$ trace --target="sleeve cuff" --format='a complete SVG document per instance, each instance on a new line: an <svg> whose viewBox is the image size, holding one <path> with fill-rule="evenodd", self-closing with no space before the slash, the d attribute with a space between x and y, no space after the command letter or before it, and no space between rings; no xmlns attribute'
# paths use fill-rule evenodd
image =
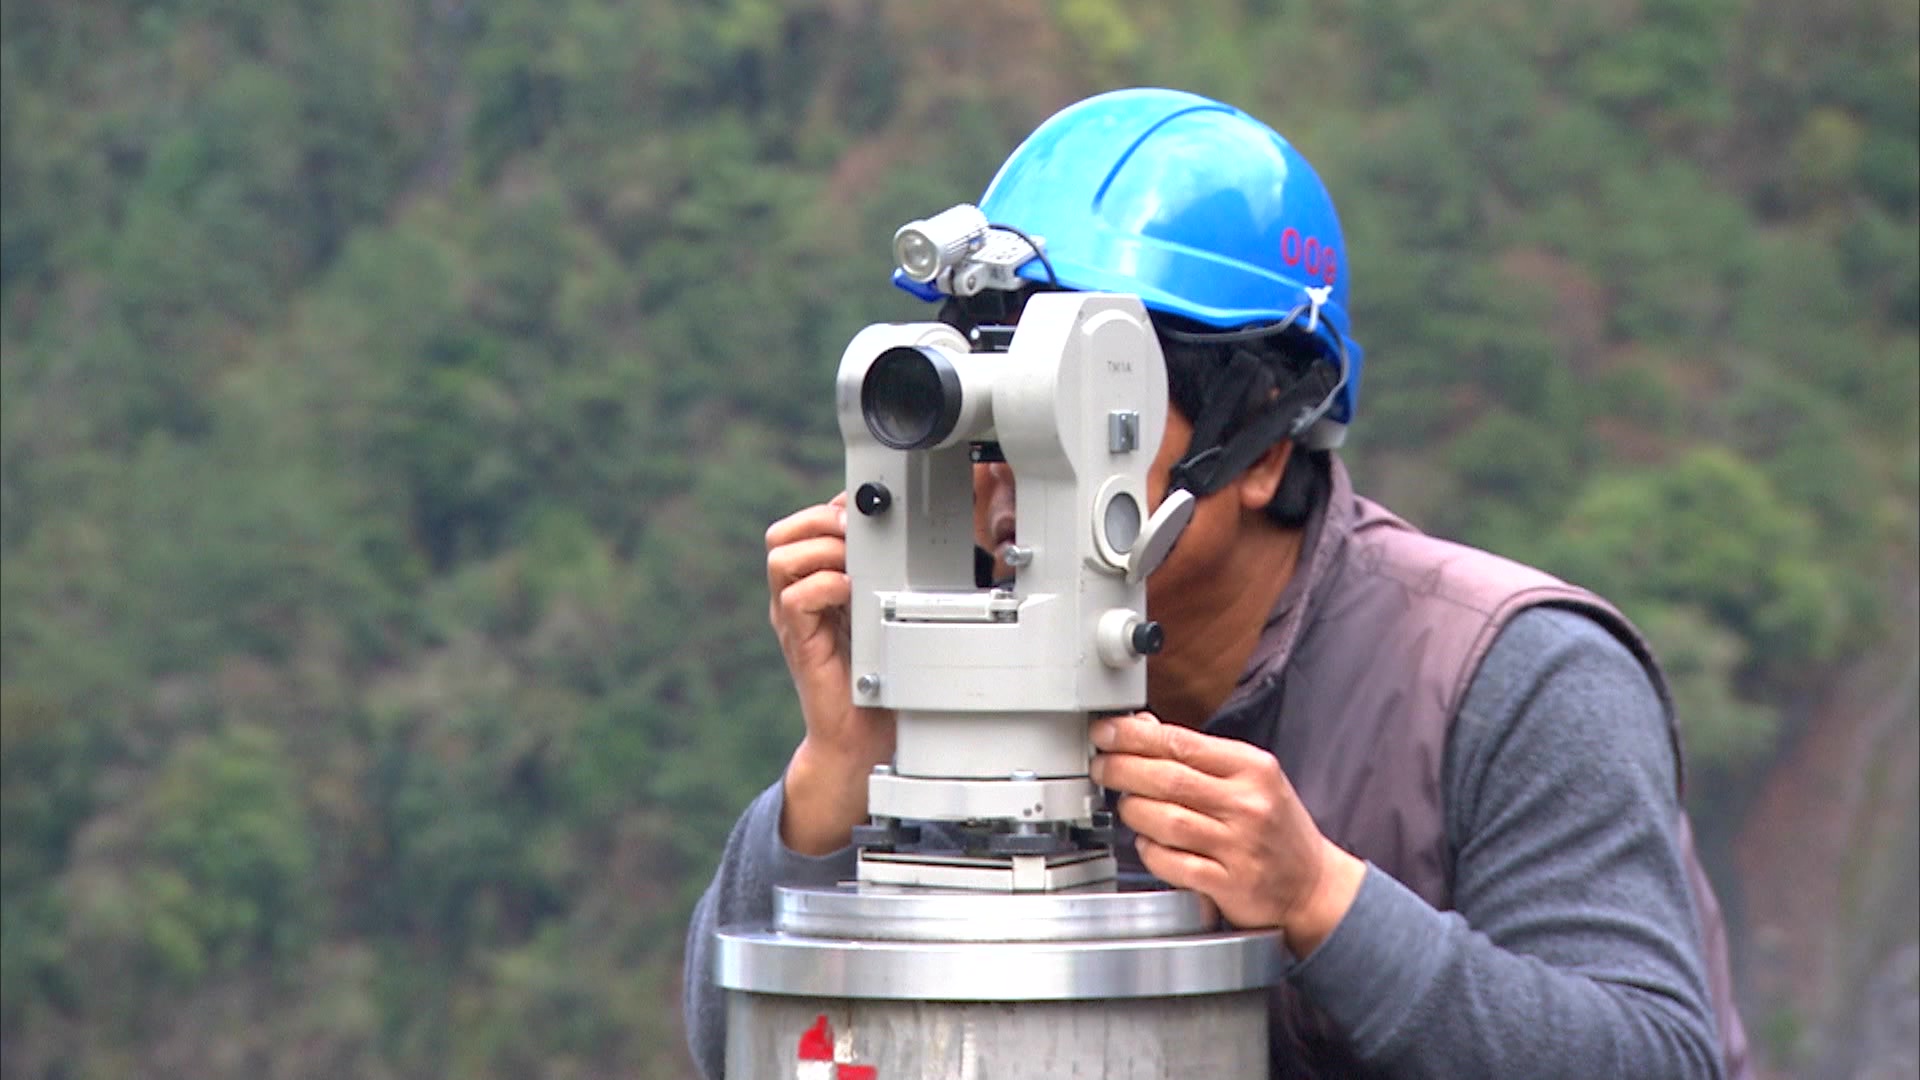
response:
<svg viewBox="0 0 1920 1080"><path fill-rule="evenodd" d="M1347 1033L1352 1048L1364 1060L1376 1060L1402 1031L1449 957L1450 918L1370 862L1354 903L1318 949L1292 966L1286 978Z"/></svg>
<svg viewBox="0 0 1920 1080"><path fill-rule="evenodd" d="M855 849L851 845L820 856L805 855L791 850L781 841L779 825L784 805L784 786L775 782L756 801L748 813L755 817L754 834L763 837L759 861L771 871L769 880L775 884L810 886L830 886L854 877L857 870Z"/></svg>

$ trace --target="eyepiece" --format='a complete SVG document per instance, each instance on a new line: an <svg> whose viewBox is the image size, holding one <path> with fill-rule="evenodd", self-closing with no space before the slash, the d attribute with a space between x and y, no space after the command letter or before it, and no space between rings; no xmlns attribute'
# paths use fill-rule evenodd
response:
<svg viewBox="0 0 1920 1080"><path fill-rule="evenodd" d="M936 446L952 435L962 410L961 378L941 351L927 346L895 346L880 354L869 367L861 387L861 410L869 430L879 443L896 450L926 449Z"/></svg>

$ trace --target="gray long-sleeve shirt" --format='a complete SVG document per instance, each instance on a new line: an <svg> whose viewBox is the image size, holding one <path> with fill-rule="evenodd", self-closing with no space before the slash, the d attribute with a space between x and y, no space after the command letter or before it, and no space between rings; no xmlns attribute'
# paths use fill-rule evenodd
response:
<svg viewBox="0 0 1920 1080"><path fill-rule="evenodd" d="M1694 912L1677 843L1677 769L1661 704L1637 661L1604 629L1575 613L1538 607L1515 617L1501 633L1472 683L1450 734L1442 777L1455 910L1441 912L1371 865L1353 907L1314 954L1290 966L1287 977L1346 1033L1356 1054L1384 1077L1674 1078L1719 1077L1721 1068ZM721 1078L725 1043L723 994L712 980L712 935L719 926L769 921L775 884L831 884L855 873L852 849L813 859L788 851L778 839L782 792L777 782L753 802L731 833L712 883L696 909L687 940L685 1014L690 1047L707 1077Z"/></svg>

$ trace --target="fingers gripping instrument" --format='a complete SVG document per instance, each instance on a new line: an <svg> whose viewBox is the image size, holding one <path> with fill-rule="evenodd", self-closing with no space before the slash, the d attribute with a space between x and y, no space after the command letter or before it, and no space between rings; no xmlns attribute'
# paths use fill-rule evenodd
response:
<svg viewBox="0 0 1920 1080"><path fill-rule="evenodd" d="M836 405L855 510L847 524L854 704L894 709L898 717L895 759L869 779L873 828L862 831L861 879L866 882L1020 890L1058 888L1112 877L1114 861L1099 836L1098 790L1088 778L1087 722L1093 714L1141 707L1147 694L1144 656L1160 647L1159 628L1146 617L1144 577L1184 522L1179 511L1147 515L1147 470L1165 430L1167 401L1164 360L1144 306L1132 295L1048 292L1031 298L1005 347L975 351L957 331L941 323L868 326L849 343L836 378ZM974 580L972 460L985 447L997 447L1019 486L1015 580L979 589ZM911 834L898 823L932 821L969 840L954 851L909 851Z"/></svg>

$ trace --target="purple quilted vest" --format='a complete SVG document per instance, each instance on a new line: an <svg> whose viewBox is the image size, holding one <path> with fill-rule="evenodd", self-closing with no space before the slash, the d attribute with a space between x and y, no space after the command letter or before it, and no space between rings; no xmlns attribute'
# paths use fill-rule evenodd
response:
<svg viewBox="0 0 1920 1080"><path fill-rule="evenodd" d="M1277 718L1269 714L1252 735L1287 764L1290 778L1321 829L1342 847L1380 867L1438 908L1451 906L1451 872L1441 788L1444 754L1451 725L1472 680L1499 630L1519 611L1542 604L1580 611L1607 629L1638 657L1665 703L1677 753L1680 748L1665 678L1642 636L1620 612L1596 595L1504 558L1425 535L1380 506L1353 493L1344 466L1334 459L1329 503L1308 525L1301 566L1279 600L1241 683L1215 719L1256 715L1284 671L1287 679ZM1718 903L1699 864L1685 814L1677 825L1699 915L1710 984L1729 1080L1751 1080L1745 1037L1733 1000L1724 927ZM1274 1076L1354 1076L1362 1073L1322 1018L1283 985L1274 994Z"/></svg>

